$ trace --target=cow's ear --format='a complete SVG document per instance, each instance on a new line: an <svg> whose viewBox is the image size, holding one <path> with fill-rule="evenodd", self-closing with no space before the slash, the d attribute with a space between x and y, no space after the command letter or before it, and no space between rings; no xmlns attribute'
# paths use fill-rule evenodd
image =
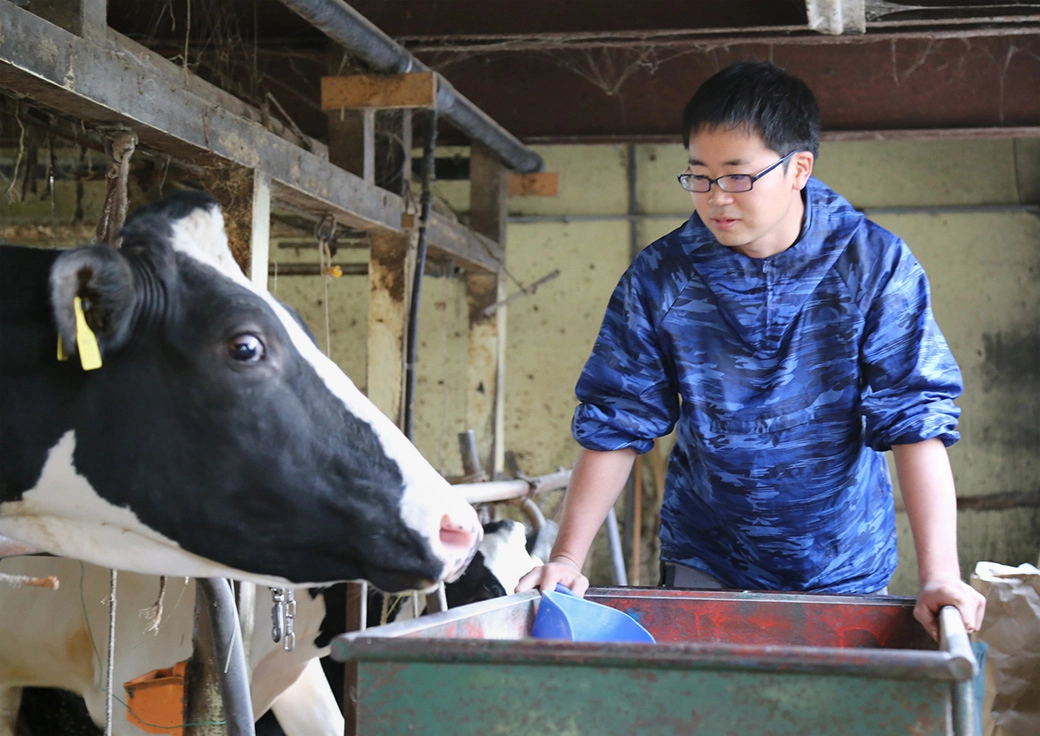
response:
<svg viewBox="0 0 1040 736"><path fill-rule="evenodd" d="M133 275L125 258L118 250L102 245L90 245L65 252L56 259L50 275L51 300L55 321L66 350L73 355L77 353L77 329L76 300L77 296L86 324L95 335L102 356L123 347L129 339L135 302Z"/></svg>

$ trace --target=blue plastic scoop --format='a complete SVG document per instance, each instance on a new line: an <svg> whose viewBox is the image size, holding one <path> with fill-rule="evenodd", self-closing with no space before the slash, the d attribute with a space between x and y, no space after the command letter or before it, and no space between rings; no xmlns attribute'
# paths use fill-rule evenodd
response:
<svg viewBox="0 0 1040 736"><path fill-rule="evenodd" d="M556 592L542 591L541 599L532 630L532 637L540 639L561 639L582 642L624 642L655 643L654 637L632 617L622 611L575 596L569 589L561 585L556 585Z"/></svg>

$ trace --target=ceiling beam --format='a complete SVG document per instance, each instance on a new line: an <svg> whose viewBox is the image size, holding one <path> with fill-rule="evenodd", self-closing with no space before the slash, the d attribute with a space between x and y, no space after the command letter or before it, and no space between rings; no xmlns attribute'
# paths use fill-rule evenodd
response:
<svg viewBox="0 0 1040 736"><path fill-rule="evenodd" d="M1040 25L1021 24L994 29L905 30L840 37L822 35L703 39L693 42L634 43L629 46L555 50L538 53L484 51L479 54L436 52L437 62L450 68L455 85L496 119L504 121L514 133L529 143L678 140L679 113L696 88L716 70L741 59L770 59L808 82L820 103L825 134L870 136L880 131L927 138L930 131L991 131L1040 129ZM550 94L554 104L544 104Z"/></svg>

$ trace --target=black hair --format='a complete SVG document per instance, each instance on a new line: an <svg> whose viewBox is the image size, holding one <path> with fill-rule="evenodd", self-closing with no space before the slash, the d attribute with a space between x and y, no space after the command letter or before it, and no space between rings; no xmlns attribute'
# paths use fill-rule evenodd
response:
<svg viewBox="0 0 1040 736"><path fill-rule="evenodd" d="M808 151L818 156L820 124L819 108L812 92L805 83L774 64L762 61L741 61L716 73L702 84L684 108L682 118L683 145L688 147L690 136L704 128L745 129L752 134L758 134L770 149L782 155L798 150Z"/></svg>

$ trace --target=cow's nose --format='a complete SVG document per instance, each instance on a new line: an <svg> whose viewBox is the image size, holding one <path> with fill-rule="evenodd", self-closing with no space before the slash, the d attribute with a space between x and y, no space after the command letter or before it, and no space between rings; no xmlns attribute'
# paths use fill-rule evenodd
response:
<svg viewBox="0 0 1040 736"><path fill-rule="evenodd" d="M447 514L442 517L440 532L440 541L449 552L467 554L481 542L481 527L468 520L464 521L457 521Z"/></svg>
<svg viewBox="0 0 1040 736"><path fill-rule="evenodd" d="M475 554L482 540L483 530L474 512L471 519L468 514L461 519L446 514L441 518L440 541L447 554L446 569L448 582L453 581L463 572Z"/></svg>

